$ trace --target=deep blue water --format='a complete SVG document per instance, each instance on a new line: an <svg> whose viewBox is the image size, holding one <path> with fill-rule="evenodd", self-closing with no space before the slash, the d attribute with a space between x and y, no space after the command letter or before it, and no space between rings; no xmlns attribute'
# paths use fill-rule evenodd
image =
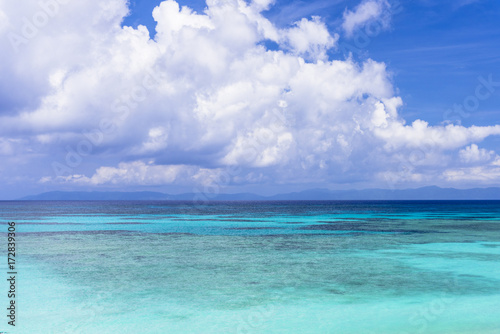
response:
<svg viewBox="0 0 500 334"><path fill-rule="evenodd" d="M7 221L16 221L19 300L17 326L13 328L7 327L7 319L0 323L0 330L17 333L500 333L500 201L375 201L281 202L215 202L200 206L189 202L106 201L98 202L41 201L37 202L0 202L1 239L6 240ZM7 282L2 286L3 304L7 305ZM6 273L6 261L2 262L2 271Z"/></svg>

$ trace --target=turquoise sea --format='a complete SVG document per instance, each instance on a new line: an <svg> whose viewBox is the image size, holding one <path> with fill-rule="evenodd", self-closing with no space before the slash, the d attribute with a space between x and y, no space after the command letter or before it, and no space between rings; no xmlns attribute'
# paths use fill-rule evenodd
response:
<svg viewBox="0 0 500 334"><path fill-rule="evenodd" d="M110 201L106 202L45 201L41 202L0 202L0 236L6 250L8 221L16 222L16 327L8 325L7 251L1 260L0 307L4 310L0 322L0 331L11 333L235 333L365 333L369 334L458 333L500 333L500 201L379 201L279 202L215 202L201 205L185 202Z"/></svg>

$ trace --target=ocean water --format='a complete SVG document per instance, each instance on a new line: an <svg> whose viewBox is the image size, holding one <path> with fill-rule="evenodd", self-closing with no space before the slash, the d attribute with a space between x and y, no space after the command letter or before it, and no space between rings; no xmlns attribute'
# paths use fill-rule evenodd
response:
<svg viewBox="0 0 500 334"><path fill-rule="evenodd" d="M0 319L0 331L11 333L332 333L402 334L419 333L500 333L500 202L495 201L287 202L217 202L194 206L191 202L49 202L0 202L0 237L6 246L8 221L16 221L16 327L7 324L8 282L2 278L0 304L5 314ZM6 251L1 262L2 277L7 277Z"/></svg>

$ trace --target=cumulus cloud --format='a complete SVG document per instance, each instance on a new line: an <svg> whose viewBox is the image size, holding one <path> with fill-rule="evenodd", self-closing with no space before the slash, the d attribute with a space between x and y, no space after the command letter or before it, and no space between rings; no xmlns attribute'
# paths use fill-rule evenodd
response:
<svg viewBox="0 0 500 334"><path fill-rule="evenodd" d="M475 144L472 144L459 151L459 155L461 160L466 163L488 162L495 156L495 152L491 150L481 149Z"/></svg>
<svg viewBox="0 0 500 334"><path fill-rule="evenodd" d="M391 16L390 11L391 6L387 0L365 0L353 9L344 11L342 27L347 37L352 37L355 31L368 25L377 21L383 29L388 28Z"/></svg>
<svg viewBox="0 0 500 334"><path fill-rule="evenodd" d="M500 157L497 156L495 160L490 163L481 166L469 167L452 168L446 169L443 173L443 175L446 180L447 181L460 184L473 185L490 186L495 185L500 177Z"/></svg>
<svg viewBox="0 0 500 334"><path fill-rule="evenodd" d="M206 11L199 13L172 0L163 1L152 13L156 23L156 35L152 40L146 27L121 27L121 20L129 12L125 0L58 2L57 13L47 16L49 20L28 38L23 35L23 16L31 20L45 10L34 0L28 2L24 11L7 2L2 2L0 9L9 19L9 25L0 29L0 46L4 51L0 56L0 98L0 152L8 165L22 151L22 164L17 159L17 168L3 169L4 175L16 175L20 169L44 185L65 183L75 186L124 185L174 185L209 184L223 175L230 175L230 184L321 184L358 183L384 187L401 182L429 182L454 179L443 174L449 163L487 163L488 153L473 146L490 135L500 135L500 126L431 126L422 119L407 125L398 112L404 102L395 93L391 76L384 63L369 60L359 63L352 59L338 60L327 58L328 50L335 48L338 36L330 33L321 18L303 19L279 29L262 14L274 1L208 0ZM379 18L385 2L368 1L344 15L346 31L352 31L373 19ZM280 46L278 50L265 49L265 40L272 40ZM9 36L22 37L15 44Z"/></svg>
<svg viewBox="0 0 500 334"><path fill-rule="evenodd" d="M311 20L303 18L303 19L295 23L294 27L283 31L282 44L288 45L296 54L315 59L326 59L326 51L334 46L339 37L336 33L332 38L324 23L317 16L313 16Z"/></svg>
<svg viewBox="0 0 500 334"><path fill-rule="evenodd" d="M107 166L99 167L93 175L89 177L82 175L75 174L67 176L51 177L45 177L41 179L41 183L54 182L65 182L83 185L101 185L105 184L122 185L166 185L175 183L177 181L186 182L190 180L195 180L202 184L209 184L211 179L214 179L218 171L200 168L195 166L181 165L154 165L152 161L148 162L140 161L135 161L131 162L125 162L119 163L117 167L111 167Z"/></svg>
<svg viewBox="0 0 500 334"><path fill-rule="evenodd" d="M446 126L429 126L428 123L422 120L416 120L410 125L404 125L399 122L393 122L390 124L384 123L385 126L376 128L374 132L378 137L383 138L386 143L385 146L388 150L397 149L402 147L413 148L434 148L447 150L459 148L469 143L481 141L485 138L492 135L500 135L500 125L490 126L475 126L467 127L450 124Z"/></svg>

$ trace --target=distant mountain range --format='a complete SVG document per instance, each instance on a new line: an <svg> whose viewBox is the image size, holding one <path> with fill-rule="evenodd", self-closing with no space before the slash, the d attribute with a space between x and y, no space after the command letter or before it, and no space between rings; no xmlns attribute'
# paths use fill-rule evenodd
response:
<svg viewBox="0 0 500 334"><path fill-rule="evenodd" d="M493 187L487 188L462 189L446 188L442 188L432 186L423 188L397 190L381 189L351 190L342 190L312 189L303 191L280 194L269 196L262 196L249 193L221 194L203 197L203 194L188 193L175 195L158 192L71 192L55 191L21 198L18 200L182 200L187 201L196 199L198 200L207 198L211 200L222 201L277 200L500 200L500 188Z"/></svg>

